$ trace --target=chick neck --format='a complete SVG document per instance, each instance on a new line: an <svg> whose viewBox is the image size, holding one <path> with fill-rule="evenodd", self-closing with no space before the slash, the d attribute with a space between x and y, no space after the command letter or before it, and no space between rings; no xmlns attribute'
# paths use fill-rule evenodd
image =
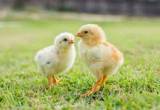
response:
<svg viewBox="0 0 160 110"><path fill-rule="evenodd" d="M58 54L67 54L71 48L73 46L70 46L66 47L68 46L64 47L56 46L56 51L57 49Z"/></svg>
<svg viewBox="0 0 160 110"><path fill-rule="evenodd" d="M82 40L84 43L85 44L90 47L98 45L104 42L106 42L102 39L97 38L93 39L82 39Z"/></svg>

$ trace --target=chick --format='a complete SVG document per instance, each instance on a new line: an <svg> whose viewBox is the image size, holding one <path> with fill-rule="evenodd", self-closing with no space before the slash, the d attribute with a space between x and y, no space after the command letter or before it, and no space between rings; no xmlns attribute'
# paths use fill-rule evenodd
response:
<svg viewBox="0 0 160 110"><path fill-rule="evenodd" d="M54 76L57 74L61 72L67 72L72 66L75 60L76 54L75 47L73 43L74 43L74 37L71 33L65 32L60 34L55 38L54 45L52 45L43 49L38 52L37 53L35 57L35 61L37 64L42 73L48 77L48 81L49 87L50 87L58 83L60 81Z"/></svg>
<svg viewBox="0 0 160 110"><path fill-rule="evenodd" d="M90 90L80 96L88 96L100 90L100 89L105 83L109 75L110 75L117 72L117 71L123 63L124 61L123 55L115 46L110 43L106 41L106 37L104 32L102 28L95 24L88 24L80 27L80 28L76 35L81 38L80 42L79 43L79 51L81 58L83 58L85 62L91 71L96 77L97 78L97 82L95 84Z"/></svg>

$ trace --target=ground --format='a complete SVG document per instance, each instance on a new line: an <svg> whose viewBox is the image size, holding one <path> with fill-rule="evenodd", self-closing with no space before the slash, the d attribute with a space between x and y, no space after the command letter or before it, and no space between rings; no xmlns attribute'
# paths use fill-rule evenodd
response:
<svg viewBox="0 0 160 110"><path fill-rule="evenodd" d="M45 18L37 19L28 18L28 16L19 18L8 16L1 19L0 24L0 96L0 108L5 110L8 109L42 109L49 110L53 109L58 110L101 110L105 109L110 110L114 109L117 110L151 110L149 109L160 110L160 27L160 20L151 18L146 19L144 18L126 18L115 20L92 20L68 19L55 17L49 19ZM54 37L60 32L67 31L75 33L81 25L88 23L96 23L103 27L107 35L107 40L111 42L119 48L124 54L125 60L124 64L117 74L110 76L104 87L97 93L85 98L81 98L78 96L90 88L95 81L95 79L85 66L78 56L74 67L66 74L60 74L61 81L60 84L50 89L47 88L47 78L38 72L34 60L34 56L37 51L45 46L52 45ZM78 42L78 37L75 42Z"/></svg>

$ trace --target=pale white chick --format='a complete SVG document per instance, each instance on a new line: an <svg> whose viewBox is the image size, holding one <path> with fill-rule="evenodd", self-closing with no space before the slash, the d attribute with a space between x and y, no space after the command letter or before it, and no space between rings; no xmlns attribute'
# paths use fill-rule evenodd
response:
<svg viewBox="0 0 160 110"><path fill-rule="evenodd" d="M36 62L39 68L43 73L45 75L48 77L48 81L49 87L50 87L58 83L60 81L54 76L57 74L63 72L67 72L72 66L75 60L76 54L74 43L74 37L71 33L65 32L60 34L55 38L54 45L52 45L41 50L36 54L35 59Z"/></svg>
<svg viewBox="0 0 160 110"><path fill-rule="evenodd" d="M89 68L94 75L96 76L97 80L96 84L88 91L84 94L80 95L83 96L88 96L96 92L104 85L106 81L108 76L112 74L117 72L117 71L123 63L124 62L123 55L115 46L110 43L106 41L106 37L104 32L102 28L95 24L88 24L80 27L79 31L77 32L77 36L81 38L80 42L79 43L79 51L81 58L83 58Z"/></svg>

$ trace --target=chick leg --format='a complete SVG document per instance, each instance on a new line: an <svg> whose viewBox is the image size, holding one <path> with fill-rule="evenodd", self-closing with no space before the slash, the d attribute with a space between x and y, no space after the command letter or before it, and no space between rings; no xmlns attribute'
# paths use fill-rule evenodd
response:
<svg viewBox="0 0 160 110"><path fill-rule="evenodd" d="M51 87L54 85L53 81L53 77L52 76L48 76L48 86Z"/></svg>
<svg viewBox="0 0 160 110"><path fill-rule="evenodd" d="M100 90L100 89L105 83L107 79L107 76L105 75L103 75L96 83L90 90L85 93L81 95L81 97L85 97L90 95Z"/></svg>

